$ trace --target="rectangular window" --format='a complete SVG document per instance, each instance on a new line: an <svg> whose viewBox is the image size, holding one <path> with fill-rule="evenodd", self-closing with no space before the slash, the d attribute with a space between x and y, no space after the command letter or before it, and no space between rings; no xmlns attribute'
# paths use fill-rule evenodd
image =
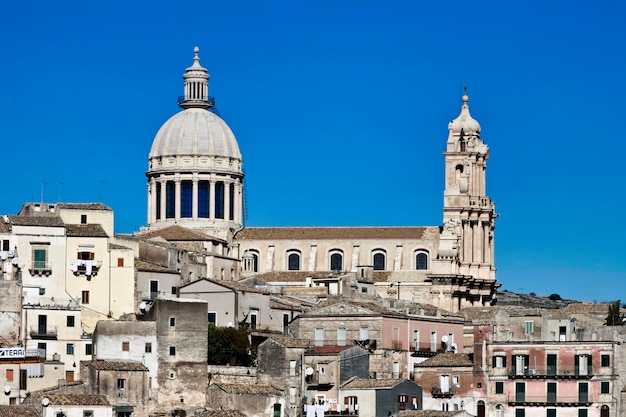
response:
<svg viewBox="0 0 626 417"><path fill-rule="evenodd" d="M322 328L316 328L315 331L315 346L324 346L324 329Z"/></svg>
<svg viewBox="0 0 626 417"><path fill-rule="evenodd" d="M504 394L504 382L495 382L495 393L498 394Z"/></svg>
<svg viewBox="0 0 626 417"><path fill-rule="evenodd" d="M174 317L170 317L169 320L169 326L171 327L175 327L176 323L176 318Z"/></svg>
<svg viewBox="0 0 626 417"><path fill-rule="evenodd" d="M152 346L151 342L146 342L145 345L145 350L144 348L145 353L151 353L152 351Z"/></svg>
<svg viewBox="0 0 626 417"><path fill-rule="evenodd" d="M346 344L346 328L344 327L339 327L337 330L337 345L340 346L345 346Z"/></svg>
<svg viewBox="0 0 626 417"><path fill-rule="evenodd" d="M547 409L546 412L546 417L555 417L557 416L556 411L556 409Z"/></svg>
<svg viewBox="0 0 626 417"><path fill-rule="evenodd" d="M368 326L364 325L366 326L361 325L363 326L360 326L359 335L359 340L363 341L369 339L369 330Z"/></svg>
<svg viewBox="0 0 626 417"><path fill-rule="evenodd" d="M256 330L259 323L258 322L258 310L252 310L250 313L250 327L252 330Z"/></svg>
<svg viewBox="0 0 626 417"><path fill-rule="evenodd" d="M557 384L554 382L548 382L547 385L547 401L549 404L553 404L557 402Z"/></svg>
<svg viewBox="0 0 626 417"><path fill-rule="evenodd" d="M171 356L175 356L176 354L176 347L174 346L170 346L169 349L169 355Z"/></svg>
<svg viewBox="0 0 626 417"><path fill-rule="evenodd" d="M408 401L408 396L404 394L399 394L401 395L398 395L399 410L406 410L406 405Z"/></svg>
<svg viewBox="0 0 626 417"><path fill-rule="evenodd" d="M69 355L73 355L74 353L74 344L72 343L67 343L66 346L66 354Z"/></svg>
<svg viewBox="0 0 626 417"><path fill-rule="evenodd" d="M94 260L95 258L95 253L91 251L85 250L83 251L78 251L77 254L77 259L82 260Z"/></svg>
<svg viewBox="0 0 626 417"><path fill-rule="evenodd" d="M130 350L129 347L129 342L122 342L122 351L127 352Z"/></svg>
<svg viewBox="0 0 626 417"><path fill-rule="evenodd" d="M171 293L172 295L176 295L178 291L177 287L173 286L171 288Z"/></svg>
<svg viewBox="0 0 626 417"><path fill-rule="evenodd" d="M521 408L522 409L516 409L515 412L515 417L525 417L525 409Z"/></svg>
<svg viewBox="0 0 626 417"><path fill-rule="evenodd" d="M8 239L6 240L2 240L2 251L9 251L10 249L10 244Z"/></svg>
<svg viewBox="0 0 626 417"><path fill-rule="evenodd" d="M82 304L89 304L90 300L89 299L89 291L84 291L86 290L82 291L81 296Z"/></svg>
<svg viewBox="0 0 626 417"><path fill-rule="evenodd" d="M530 335L533 334L534 330L534 322L532 321L525 321L525 333L526 335Z"/></svg>
<svg viewBox="0 0 626 417"><path fill-rule="evenodd" d="M603 394L609 394L610 392L610 384L608 381L604 381L602 382L601 383L601 388L600 393Z"/></svg>
<svg viewBox="0 0 626 417"><path fill-rule="evenodd" d="M93 345L90 343L86 344L85 345L85 355L92 355L93 353Z"/></svg>
<svg viewBox="0 0 626 417"><path fill-rule="evenodd" d="M497 356L493 356L493 365L492 363L493 368L505 368L506 366L506 356L498 355Z"/></svg>
<svg viewBox="0 0 626 417"><path fill-rule="evenodd" d="M579 409L578 412L578 417L588 417L588 410L586 409Z"/></svg>
<svg viewBox="0 0 626 417"><path fill-rule="evenodd" d="M8 382L12 382L14 378L14 370L12 369L6 369L6 374L5 372L6 377L6 381Z"/></svg>
<svg viewBox="0 0 626 417"><path fill-rule="evenodd" d="M610 355L606 354L602 354L601 357L601 366L604 367L609 367L610 365Z"/></svg>
<svg viewBox="0 0 626 417"><path fill-rule="evenodd" d="M47 249L39 247L37 248L33 248L32 254L33 266L34 269L39 270L48 269L47 260Z"/></svg>
<svg viewBox="0 0 626 417"><path fill-rule="evenodd" d="M94 417L94 411L92 410L84 410L83 413L83 417Z"/></svg>
<svg viewBox="0 0 626 417"><path fill-rule="evenodd" d="M589 387L588 383L584 382L586 383L579 383L578 390L578 402L583 403L585 403L589 401L589 397L588 395L589 391Z"/></svg>
<svg viewBox="0 0 626 417"><path fill-rule="evenodd" d="M19 389L22 390L27 390L27 380L28 378L27 373L27 369L20 369L19 372Z"/></svg>
<svg viewBox="0 0 626 417"><path fill-rule="evenodd" d="M118 258L117 261L117 266L120 267L124 267L124 258Z"/></svg>
<svg viewBox="0 0 626 417"><path fill-rule="evenodd" d="M289 375L292 376L296 376L296 361L294 360L290 360L289 367Z"/></svg>
<svg viewBox="0 0 626 417"><path fill-rule="evenodd" d="M75 317L72 315L68 316L67 315L66 322L66 326L69 327L74 327L75 325Z"/></svg>
<svg viewBox="0 0 626 417"><path fill-rule="evenodd" d="M294 387L290 387L289 390L289 402L291 403L295 403L296 401L296 388Z"/></svg>
<svg viewBox="0 0 626 417"><path fill-rule="evenodd" d="M211 324L216 325L216 312L209 312L208 315L208 323Z"/></svg>
<svg viewBox="0 0 626 417"><path fill-rule="evenodd" d="M283 334L287 334L288 330L289 323L290 321L290 317L289 313L283 313L283 318L282 322Z"/></svg>
<svg viewBox="0 0 626 417"><path fill-rule="evenodd" d="M86 214L82 214L81 217L81 224L87 224L87 216Z"/></svg>
<svg viewBox="0 0 626 417"><path fill-rule="evenodd" d="M125 387L126 389L126 379L120 378L119 377L116 381L117 395L118 397L122 397L126 396Z"/></svg>

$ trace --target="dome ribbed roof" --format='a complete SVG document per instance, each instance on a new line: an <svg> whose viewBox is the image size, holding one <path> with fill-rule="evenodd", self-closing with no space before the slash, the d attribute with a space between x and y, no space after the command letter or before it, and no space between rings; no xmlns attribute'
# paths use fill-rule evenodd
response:
<svg viewBox="0 0 626 417"><path fill-rule="evenodd" d="M159 130L155 137L150 151L149 158L169 156L213 156L230 158L241 160L241 154L234 134L225 122L216 114L201 108L189 108L171 117Z"/></svg>
<svg viewBox="0 0 626 417"><path fill-rule="evenodd" d="M479 135L481 130L480 124L470 115L468 104L469 98L465 93L462 97L463 104L461 107L461 111L460 115L449 123L449 130L454 133L460 133L462 130L464 134Z"/></svg>

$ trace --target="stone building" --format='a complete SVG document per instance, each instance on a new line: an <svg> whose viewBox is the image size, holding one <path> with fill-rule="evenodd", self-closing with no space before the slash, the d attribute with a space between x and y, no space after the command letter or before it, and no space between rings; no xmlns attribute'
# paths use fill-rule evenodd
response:
<svg viewBox="0 0 626 417"><path fill-rule="evenodd" d="M142 364L138 362L112 361L96 360L94 361L82 361L80 365L82 377L86 385L86 390L88 394L104 396L113 407L117 417L148 417L147 411L149 402L147 368Z"/></svg>
<svg viewBox="0 0 626 417"><path fill-rule="evenodd" d="M208 71L199 63L199 51L197 47L194 51L193 65L184 73L184 96L178 101L183 110L167 120L156 135L149 154L148 176L148 212L147 229L149 233L175 225L194 230L225 242L224 265L208 269L206 278L235 280L241 277L259 276L271 284L278 273L280 281L300 279L299 285L307 286L301 274L338 274L372 268L378 294L386 298L396 297L411 301L433 304L449 311L456 311L465 306L493 304L498 285L495 275L494 250L495 206L486 193L486 163L490 150L480 137L481 127L469 114L468 95L463 95L460 115L450 122L444 155L445 183L442 225L422 227L335 227L244 228L242 156L235 136L222 119L211 111L215 102L208 94ZM391 296L386 289L392 283L404 289Z"/></svg>

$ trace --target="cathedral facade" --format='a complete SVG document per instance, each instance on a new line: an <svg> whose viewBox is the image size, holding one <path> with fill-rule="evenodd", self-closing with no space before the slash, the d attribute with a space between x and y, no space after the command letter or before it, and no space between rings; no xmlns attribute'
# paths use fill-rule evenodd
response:
<svg viewBox="0 0 626 417"><path fill-rule="evenodd" d="M193 63L184 73L184 96L179 99L180 112L169 119L158 131L149 154L147 230L155 234L172 227L182 227L207 235L220 250L211 256L220 258L220 268L208 268L208 278L234 280L253 278L276 287L305 287L340 282L343 278L370 283L376 295L385 298L431 304L454 312L469 305L493 305L498 284L495 274L494 255L495 205L486 194L486 165L490 150L480 137L480 124L470 116L467 94L462 96L460 114L448 124L448 136L444 153L445 175L442 225L397 227L244 227L242 156L234 134L223 120L211 111L215 101L208 95L209 71L200 65L199 50L195 47Z"/></svg>

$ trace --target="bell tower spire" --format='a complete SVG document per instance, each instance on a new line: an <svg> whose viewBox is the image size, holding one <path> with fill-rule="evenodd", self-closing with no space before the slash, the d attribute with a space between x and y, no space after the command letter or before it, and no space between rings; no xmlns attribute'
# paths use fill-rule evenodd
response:
<svg viewBox="0 0 626 417"><path fill-rule="evenodd" d="M179 106L184 109L191 108L201 108L208 109L214 106L214 99L208 96L208 83L210 76L206 68L200 66L199 49L196 45L194 52L193 64L187 68L183 76L184 82L184 96L179 98Z"/></svg>
<svg viewBox="0 0 626 417"><path fill-rule="evenodd" d="M462 103L459 116L450 122L448 127L449 133L444 154L445 162L445 182L443 216L444 228L441 241L454 239L457 243L453 245L454 251L448 251L456 261L458 274L469 275L482 280L495 282L494 249L494 240L495 220L498 216L495 212L495 205L486 194L486 163L489 157L489 148L480 137L481 129L480 124L470 115L469 98L466 89L461 99Z"/></svg>

